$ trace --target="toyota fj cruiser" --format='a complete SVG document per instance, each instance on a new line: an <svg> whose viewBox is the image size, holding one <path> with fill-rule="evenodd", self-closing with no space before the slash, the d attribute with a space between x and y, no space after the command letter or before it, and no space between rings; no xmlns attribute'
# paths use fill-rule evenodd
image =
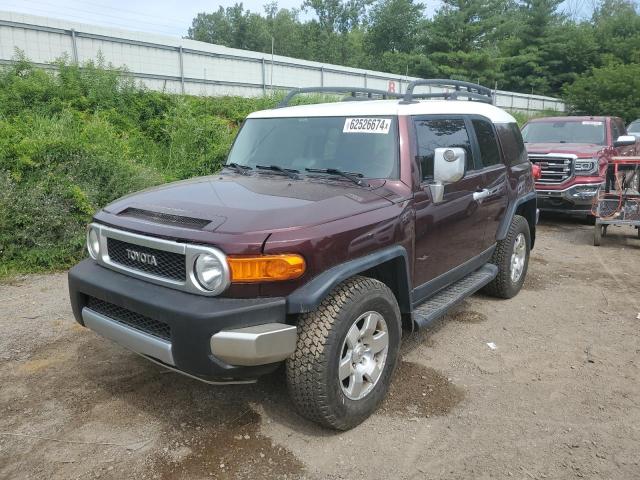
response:
<svg viewBox="0 0 640 480"><path fill-rule="evenodd" d="M403 326L408 330L426 326L468 295L480 290L505 299L517 294L525 280L530 250L534 245L537 213L532 169L515 119L492 104L491 90L464 82L431 80L412 83L403 95L368 89L318 88L292 91L279 108L251 113L240 130L221 174L168 184L119 199L96 214L86 233L89 257L69 271L70 298L77 322L165 367L211 383L251 382L285 362L287 383L293 401L302 416L334 429L349 429L366 419L384 398L397 362ZM287 107L292 96L311 91L349 93L353 101ZM413 93L421 85L450 87L449 93Z"/></svg>

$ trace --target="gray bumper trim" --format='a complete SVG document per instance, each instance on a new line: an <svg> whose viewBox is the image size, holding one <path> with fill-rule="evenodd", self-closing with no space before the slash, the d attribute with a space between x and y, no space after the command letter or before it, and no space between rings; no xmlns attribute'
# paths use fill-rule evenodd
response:
<svg viewBox="0 0 640 480"><path fill-rule="evenodd" d="M90 309L86 307L82 309L82 318L86 327L132 351L155 358L169 365L175 366L171 348L171 343L144 333L122 324Z"/></svg>
<svg viewBox="0 0 640 480"><path fill-rule="evenodd" d="M210 342L212 354L221 360L231 365L246 366L254 366L278 362L286 359L295 351L297 339L296 327L281 323L270 323L244 328L221 331L212 336Z"/></svg>

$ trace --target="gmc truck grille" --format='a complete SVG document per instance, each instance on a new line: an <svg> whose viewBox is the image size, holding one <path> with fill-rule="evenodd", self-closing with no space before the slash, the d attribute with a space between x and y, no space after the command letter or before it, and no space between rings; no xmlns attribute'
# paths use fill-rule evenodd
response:
<svg viewBox="0 0 640 480"><path fill-rule="evenodd" d="M570 157L539 155L529 155L529 159L532 163L537 164L541 167L541 178L536 182L543 184L559 184L570 178L572 175L572 158Z"/></svg>
<svg viewBox="0 0 640 480"><path fill-rule="evenodd" d="M186 271L185 256L182 254L164 251L121 241L113 238L107 238L107 249L111 262L136 270L160 277L178 281L186 281Z"/></svg>
<svg viewBox="0 0 640 480"><path fill-rule="evenodd" d="M87 308L112 320L140 331L167 341L171 341L171 328L168 324L161 322L131 311L124 308L104 301L94 297L88 297Z"/></svg>

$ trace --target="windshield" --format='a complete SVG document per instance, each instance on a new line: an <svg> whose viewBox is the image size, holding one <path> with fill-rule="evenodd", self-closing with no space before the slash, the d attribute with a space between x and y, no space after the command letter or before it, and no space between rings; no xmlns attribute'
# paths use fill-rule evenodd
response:
<svg viewBox="0 0 640 480"><path fill-rule="evenodd" d="M640 133L640 121L635 121L631 123L627 129L628 132L631 133Z"/></svg>
<svg viewBox="0 0 640 480"><path fill-rule="evenodd" d="M305 174L305 169L338 169L345 172L360 174L368 178L398 178L398 152L396 119L391 117L305 117L303 118L280 118L248 119L237 136L227 162L251 167L262 166L275 166L287 169L295 169Z"/></svg>
<svg viewBox="0 0 640 480"><path fill-rule="evenodd" d="M605 126L603 121L562 121L551 121L535 122L529 123L523 128L522 133L525 143L575 143L605 145Z"/></svg>

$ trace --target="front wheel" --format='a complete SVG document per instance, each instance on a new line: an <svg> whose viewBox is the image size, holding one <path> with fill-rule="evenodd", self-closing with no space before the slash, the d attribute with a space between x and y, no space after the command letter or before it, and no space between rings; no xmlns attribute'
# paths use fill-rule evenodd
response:
<svg viewBox="0 0 640 480"><path fill-rule="evenodd" d="M299 412L308 419L328 427L341 430L353 428L373 413L385 396L397 361L401 336L401 319L398 305L393 294L385 284L374 279L356 276L340 284L325 298L317 309L312 312L301 315L298 322L298 338L296 351L286 364L288 388L292 399Z"/></svg>
<svg viewBox="0 0 640 480"><path fill-rule="evenodd" d="M508 299L516 295L522 287L527 273L531 244L529 226L527 220L519 215L515 215L509 228L506 238L497 242L497 245L490 262L498 267L498 273L495 279L484 288L485 292L494 296Z"/></svg>

